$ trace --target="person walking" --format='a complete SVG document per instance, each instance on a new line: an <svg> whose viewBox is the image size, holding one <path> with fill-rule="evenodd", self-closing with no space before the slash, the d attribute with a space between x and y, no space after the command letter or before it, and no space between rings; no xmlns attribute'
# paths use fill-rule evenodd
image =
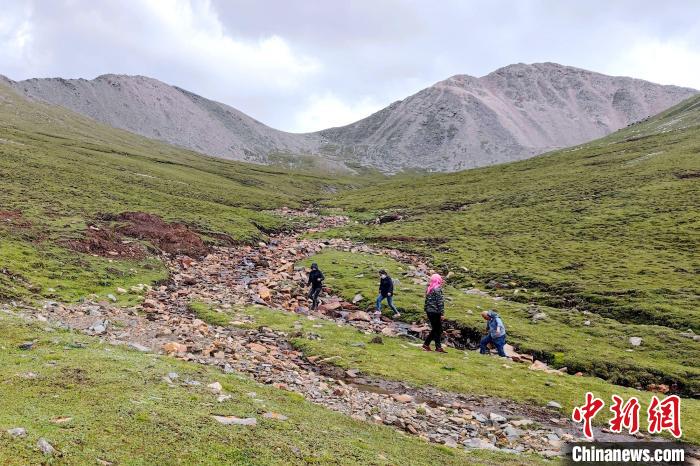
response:
<svg viewBox="0 0 700 466"><path fill-rule="evenodd" d="M442 347L441 339L442 337L442 321L444 318L444 301L442 288L444 281L442 277L438 274L432 274L426 293L424 308L431 326L431 331L427 337L422 347L423 351L431 351L430 345L431 341L435 341L435 351L443 353L447 353Z"/></svg>
<svg viewBox="0 0 700 466"><path fill-rule="evenodd" d="M323 273L319 269L317 263L311 263L311 270L308 279L308 284L310 288L308 295L308 297L311 301L311 310L315 310L318 308L319 296L322 290L324 277Z"/></svg>
<svg viewBox="0 0 700 466"><path fill-rule="evenodd" d="M389 307L394 313L393 317L396 318L400 317L400 313L393 303L394 288L394 284L392 279L385 270L380 270L379 275L380 276L379 293L376 302L376 314L381 314L381 309L383 300L386 299Z"/></svg>
<svg viewBox="0 0 700 466"><path fill-rule="evenodd" d="M506 341L506 330L501 318L496 311L491 310L481 312L482 317L486 322L486 326L487 334L481 339L480 346L480 354L488 354L489 352L487 345L491 342L496 348L499 356L503 357L507 357L504 348Z"/></svg>

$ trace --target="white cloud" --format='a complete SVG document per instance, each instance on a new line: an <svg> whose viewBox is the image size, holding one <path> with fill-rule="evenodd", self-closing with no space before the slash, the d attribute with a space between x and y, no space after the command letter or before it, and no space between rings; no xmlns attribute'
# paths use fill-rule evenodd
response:
<svg viewBox="0 0 700 466"><path fill-rule="evenodd" d="M17 64L27 61L33 61L29 52L32 40L32 25L30 21L31 9L29 5L23 5L13 8L9 5L3 8L3 11L0 17L0 63L7 64Z"/></svg>
<svg viewBox="0 0 700 466"><path fill-rule="evenodd" d="M604 72L616 75L624 75L642 79L662 84L671 84L685 86L700 89L700 51L697 47L693 48L686 42L682 40L671 40L667 41L653 40L638 42L612 61Z"/></svg>
<svg viewBox="0 0 700 466"><path fill-rule="evenodd" d="M337 126L342 126L351 123L367 116L383 107L369 98L365 98L352 103L346 103L331 92L327 92L321 95L312 95L309 99L304 109L296 114L295 121L295 126L292 130L296 132L309 132Z"/></svg>
<svg viewBox="0 0 700 466"><path fill-rule="evenodd" d="M231 85L246 85L251 88L280 89L287 90L295 88L306 78L320 71L320 64L314 59L295 52L284 39L276 35L272 35L255 40L243 40L234 38L227 34L218 16L211 6L210 2L205 0L169 0L146 0L145 5L154 27L158 32L157 42L145 45L154 55L165 56L199 70L216 70L217 79L225 78Z"/></svg>

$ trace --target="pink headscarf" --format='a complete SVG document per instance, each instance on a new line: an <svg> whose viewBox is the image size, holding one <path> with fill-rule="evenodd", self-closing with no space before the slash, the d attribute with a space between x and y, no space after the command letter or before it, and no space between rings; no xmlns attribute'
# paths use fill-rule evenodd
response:
<svg viewBox="0 0 700 466"><path fill-rule="evenodd" d="M430 278L430 282L428 287L426 291L426 295L429 294L436 289L441 287L443 285L444 281L442 277L438 274L433 274Z"/></svg>

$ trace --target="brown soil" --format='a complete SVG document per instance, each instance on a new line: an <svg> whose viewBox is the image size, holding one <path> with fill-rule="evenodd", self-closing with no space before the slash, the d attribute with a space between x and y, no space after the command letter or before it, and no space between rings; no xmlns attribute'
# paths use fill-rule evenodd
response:
<svg viewBox="0 0 700 466"><path fill-rule="evenodd" d="M141 212L126 212L117 216L115 220L126 223L116 230L123 235L148 241L161 250L170 254L182 254L194 257L201 257L207 254L208 249L201 237L186 225L181 223L168 223L158 216Z"/></svg>
<svg viewBox="0 0 700 466"><path fill-rule="evenodd" d="M168 223L156 215L140 212L127 212L117 215L101 215L100 220L107 222L120 222L116 227L105 224L98 226L93 226L86 230L84 238L64 242L67 246L75 251L107 257L114 257L134 259L142 259L149 253L145 245L133 240L136 239L150 243L154 248L169 254L180 254L195 257L201 257L207 254L208 249L198 234L189 229L186 225L179 223Z"/></svg>
<svg viewBox="0 0 700 466"><path fill-rule="evenodd" d="M113 230L107 227L96 229L93 228L86 230L84 239L76 240L72 240L65 243L69 248L79 252L107 257L115 257L135 259L141 259L145 257L147 253L146 248L142 245L138 243L130 242L124 236Z"/></svg>
<svg viewBox="0 0 700 466"><path fill-rule="evenodd" d="M25 219L20 211L12 210L0 210L0 224L10 225L14 227L23 228L27 228L31 226L31 222Z"/></svg>

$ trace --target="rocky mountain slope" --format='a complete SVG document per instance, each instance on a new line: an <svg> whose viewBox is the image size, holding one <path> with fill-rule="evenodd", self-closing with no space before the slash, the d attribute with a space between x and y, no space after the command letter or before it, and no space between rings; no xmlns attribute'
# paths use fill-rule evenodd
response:
<svg viewBox="0 0 700 466"><path fill-rule="evenodd" d="M604 136L629 124L658 113L695 94L695 90L673 86L664 86L626 77L613 77L552 63L530 65L518 64L505 67L481 78L464 75L457 75L442 81L353 124L320 132L325 138L336 143L338 151L368 164L392 171L408 167L447 171L471 168L522 159L554 149L575 145Z"/></svg>
<svg viewBox="0 0 700 466"><path fill-rule="evenodd" d="M222 158L264 163L294 160L299 155L328 167L337 168L344 164L369 166L389 173L414 168L442 171L453 171L522 159L554 149L574 145L597 138L664 110L696 93L693 89L659 85L631 78L609 76L551 63L510 65L481 78L458 75L437 83L362 120L346 126L308 134L292 134L270 128L233 108L150 78L139 76L105 75L92 80L34 79L9 83L27 97L63 106L106 124Z"/></svg>
<svg viewBox="0 0 700 466"><path fill-rule="evenodd" d="M268 156L277 153L305 154L319 145L318 137L297 135L275 130L231 107L199 96L180 88L143 76L109 75L100 76L92 80L55 78L47 79L32 79L10 83L15 90L30 98L65 107L103 123L151 138L161 140L206 154L228 159L264 163L268 162Z"/></svg>

